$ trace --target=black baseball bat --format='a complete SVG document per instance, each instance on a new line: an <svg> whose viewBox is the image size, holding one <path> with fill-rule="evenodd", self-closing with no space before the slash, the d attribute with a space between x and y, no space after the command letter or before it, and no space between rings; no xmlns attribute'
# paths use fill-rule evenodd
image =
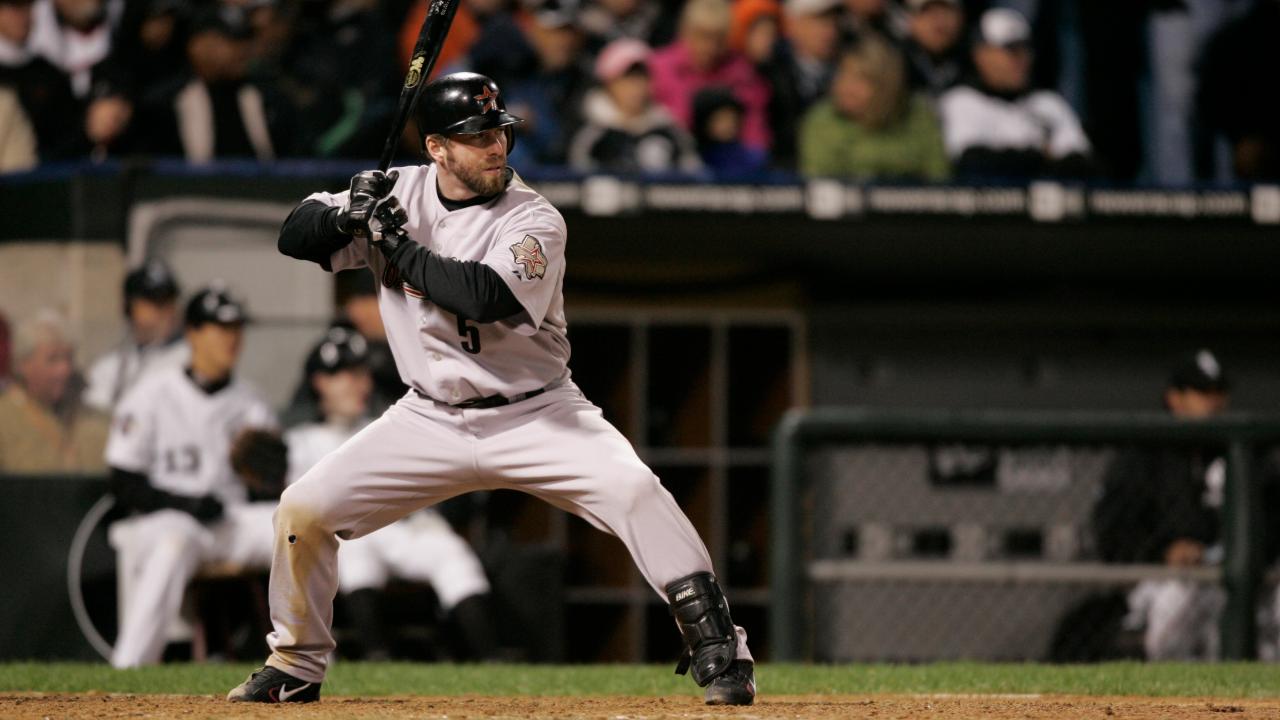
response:
<svg viewBox="0 0 1280 720"><path fill-rule="evenodd" d="M415 107L421 91L434 67L459 4L460 0L432 0L418 36L397 105L391 130L386 140L378 166L379 170L386 171L391 163L405 126Z"/></svg>

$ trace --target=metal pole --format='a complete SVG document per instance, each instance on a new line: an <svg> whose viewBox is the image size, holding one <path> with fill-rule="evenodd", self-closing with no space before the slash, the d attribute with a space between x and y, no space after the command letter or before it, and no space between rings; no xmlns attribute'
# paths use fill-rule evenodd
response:
<svg viewBox="0 0 1280 720"><path fill-rule="evenodd" d="M1227 446L1228 484L1223 516L1225 553L1223 573L1227 599L1221 622L1223 658L1229 660L1243 660L1256 658L1256 637L1255 606L1259 580L1260 539L1257 518L1258 483L1252 471L1252 448L1242 440L1236 438Z"/></svg>
<svg viewBox="0 0 1280 720"><path fill-rule="evenodd" d="M800 477L802 457L801 440L802 413L794 410L786 414L773 433L772 506L770 556L771 593L770 634L771 658L775 661L796 661L801 659L801 589L805 574L804 560L800 553L799 532L797 510L801 484Z"/></svg>

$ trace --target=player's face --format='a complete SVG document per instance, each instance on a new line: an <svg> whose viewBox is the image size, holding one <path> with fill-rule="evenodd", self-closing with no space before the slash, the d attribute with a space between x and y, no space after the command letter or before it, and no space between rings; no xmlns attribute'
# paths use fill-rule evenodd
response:
<svg viewBox="0 0 1280 720"><path fill-rule="evenodd" d="M326 418L356 419L367 414L369 400L373 387L371 374L367 367L354 367L344 369L334 373L316 373L313 378L313 384L319 397L322 411Z"/></svg>
<svg viewBox="0 0 1280 720"><path fill-rule="evenodd" d="M1225 411L1229 402L1228 394L1221 392L1206 392L1188 388L1186 389L1171 389L1166 392L1165 400L1170 413L1176 417L1190 420L1211 418Z"/></svg>
<svg viewBox="0 0 1280 720"><path fill-rule="evenodd" d="M202 375L211 378L225 377L234 367L240 351L242 338L242 326L238 324L229 325L207 322L195 328L188 328L187 337L191 350L193 368Z"/></svg>
<svg viewBox="0 0 1280 720"><path fill-rule="evenodd" d="M148 344L164 340L175 330L177 319L177 306L174 300L155 301L144 298L134 298L130 304L130 323L135 340L140 344Z"/></svg>
<svg viewBox="0 0 1280 720"><path fill-rule="evenodd" d="M20 362L18 369L22 378L24 388L29 395L38 402L45 405L53 405L61 401L65 395L74 371L72 345L60 339L52 338L39 343L27 358Z"/></svg>
<svg viewBox="0 0 1280 720"><path fill-rule="evenodd" d="M496 194L504 188L508 143L506 128L495 128L480 133L450 136L447 141L439 144L440 152L436 157L443 181L452 180L464 187L472 196L483 196ZM447 197L457 200L468 199L461 197L453 197L445 187Z"/></svg>

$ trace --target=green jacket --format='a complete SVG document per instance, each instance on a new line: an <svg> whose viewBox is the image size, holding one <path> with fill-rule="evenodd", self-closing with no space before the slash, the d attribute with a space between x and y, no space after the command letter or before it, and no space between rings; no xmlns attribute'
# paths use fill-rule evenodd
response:
<svg viewBox="0 0 1280 720"><path fill-rule="evenodd" d="M950 177L951 169L945 153L939 122L927 99L918 94L910 99L907 113L894 124L879 130L870 130L840 115L829 100L820 101L804 117L800 132L800 171L805 175L849 178L858 180L881 179L903 179L941 181Z"/></svg>

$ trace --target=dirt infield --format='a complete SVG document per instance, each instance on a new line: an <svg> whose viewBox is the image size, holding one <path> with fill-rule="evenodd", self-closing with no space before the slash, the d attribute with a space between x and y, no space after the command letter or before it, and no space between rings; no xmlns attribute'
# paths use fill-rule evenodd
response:
<svg viewBox="0 0 1280 720"><path fill-rule="evenodd" d="M234 717L261 718L413 718L423 720L442 718L602 718L607 720L745 718L865 718L879 720L937 718L948 720L1002 718L1058 720L1073 718L1168 720L1207 718L1218 720L1280 718L1280 701L1234 700L1195 698L1088 697L1049 695L876 695L764 696L756 706L741 708L711 708L692 697L497 697L485 696L348 698L335 696L315 705L265 706L230 705L220 698L203 696L29 693L0 695L0 718L211 718Z"/></svg>

